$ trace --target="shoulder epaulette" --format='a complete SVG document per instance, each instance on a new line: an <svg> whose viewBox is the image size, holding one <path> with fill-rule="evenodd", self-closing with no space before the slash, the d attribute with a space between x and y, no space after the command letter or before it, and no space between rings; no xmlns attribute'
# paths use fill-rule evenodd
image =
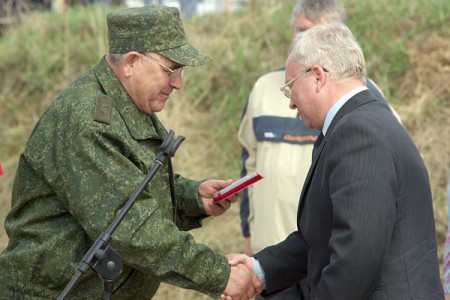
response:
<svg viewBox="0 0 450 300"><path fill-rule="evenodd" d="M94 115L94 120L100 122L108 124L111 124L112 118L112 114L114 105L114 101L109 97L105 95L100 95L97 99L95 112Z"/></svg>

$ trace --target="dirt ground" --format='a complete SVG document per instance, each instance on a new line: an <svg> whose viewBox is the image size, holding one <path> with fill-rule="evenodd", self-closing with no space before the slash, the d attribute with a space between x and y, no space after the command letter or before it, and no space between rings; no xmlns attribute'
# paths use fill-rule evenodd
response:
<svg viewBox="0 0 450 300"><path fill-rule="evenodd" d="M450 40L433 34L418 38L409 44L407 54L412 65L408 72L398 82L400 92L399 96L402 102L399 108L402 115L405 119L405 124L418 145L422 153L428 162L435 162L436 164L428 165L430 173L438 171L446 173L443 179L447 179L450 165L450 53Z"/></svg>
<svg viewBox="0 0 450 300"><path fill-rule="evenodd" d="M400 103L396 107L406 127L420 151L429 171L432 188L435 210L436 226L441 249L447 226L447 209L448 205L447 194L447 182L450 172L450 39L446 39L435 34L418 37L409 43L407 52L411 67L405 75L396 82L399 90L398 96Z"/></svg>

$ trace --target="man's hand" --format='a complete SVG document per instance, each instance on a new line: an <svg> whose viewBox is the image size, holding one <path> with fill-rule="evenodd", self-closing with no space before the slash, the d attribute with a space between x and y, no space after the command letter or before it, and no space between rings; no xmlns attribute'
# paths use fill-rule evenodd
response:
<svg viewBox="0 0 450 300"><path fill-rule="evenodd" d="M203 201L205 211L207 215L214 216L218 216L222 214L231 207L231 204L236 202L239 198L241 193L236 194L230 197L225 200L218 203L213 203L213 196L215 193L231 184L233 182L231 179L225 180L219 180L212 179L205 181L200 185L199 190L199 194Z"/></svg>
<svg viewBox="0 0 450 300"><path fill-rule="evenodd" d="M253 270L253 265L251 257L245 254L236 254L232 253L234 254L227 254L226 256L228 259L228 264L231 266L236 266L240 264L244 264L245 266L251 270Z"/></svg>
<svg viewBox="0 0 450 300"><path fill-rule="evenodd" d="M248 299L252 297L256 294L262 293L263 288L263 284L255 273L253 273L253 265L251 257L244 254L228 254L227 256L230 265L232 269L238 267L245 266L251 274L250 278L251 282L250 281L251 288L248 284L250 283L244 282L247 284L247 293L248 298L245 297L245 294L240 293L236 290L235 290L233 286L230 286L231 278L230 274L230 280L225 291L221 296L222 300Z"/></svg>
<svg viewBox="0 0 450 300"><path fill-rule="evenodd" d="M240 300L249 299L253 297L262 290L262 284L252 270L243 264L238 264L231 267L231 271L229 280L227 286L225 290L221 296L221 299L226 300Z"/></svg>

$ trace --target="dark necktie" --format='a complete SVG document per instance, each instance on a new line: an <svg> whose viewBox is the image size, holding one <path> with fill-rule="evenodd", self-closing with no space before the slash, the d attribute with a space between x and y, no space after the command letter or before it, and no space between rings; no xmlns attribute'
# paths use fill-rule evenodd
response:
<svg viewBox="0 0 450 300"><path fill-rule="evenodd" d="M319 148L322 141L324 137L321 131L318 137L313 146L312 156L312 160L313 162L316 158L317 157Z"/></svg>

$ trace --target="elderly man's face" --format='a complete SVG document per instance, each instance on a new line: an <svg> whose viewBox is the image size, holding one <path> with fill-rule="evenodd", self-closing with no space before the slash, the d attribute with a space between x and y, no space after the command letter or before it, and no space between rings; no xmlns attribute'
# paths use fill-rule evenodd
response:
<svg viewBox="0 0 450 300"><path fill-rule="evenodd" d="M180 67L178 64L162 56L152 53L150 58L143 54L140 55L133 67L133 76L129 79L130 88L128 92L134 101L138 109L148 114L154 112L159 112L164 108L174 88L175 89L181 89L183 86L183 80L181 75L171 77L172 73L170 70L174 70Z"/></svg>
<svg viewBox="0 0 450 300"><path fill-rule="evenodd" d="M303 15L302 14L297 18L296 22L291 30L292 30L292 37L294 38L297 34L297 33L305 31L317 25L333 22L332 17L329 15L325 15L320 18L320 20L311 20L307 18Z"/></svg>
<svg viewBox="0 0 450 300"><path fill-rule="evenodd" d="M322 23L322 22L317 21L313 21L308 19L302 15L300 15L297 20L293 28L292 29L292 34L293 38L295 37L297 33L305 31L313 27Z"/></svg>
<svg viewBox="0 0 450 300"><path fill-rule="evenodd" d="M300 117L308 128L321 129L323 124L321 101L318 88L318 83L313 71L316 70L301 65L291 56L287 59L285 83L291 81L289 88L290 87L291 94L289 106L292 109L297 109Z"/></svg>

